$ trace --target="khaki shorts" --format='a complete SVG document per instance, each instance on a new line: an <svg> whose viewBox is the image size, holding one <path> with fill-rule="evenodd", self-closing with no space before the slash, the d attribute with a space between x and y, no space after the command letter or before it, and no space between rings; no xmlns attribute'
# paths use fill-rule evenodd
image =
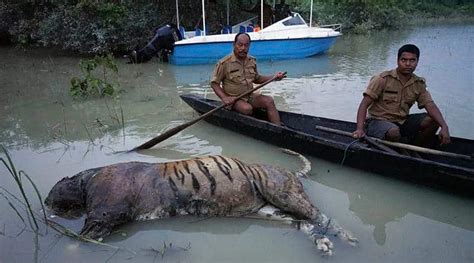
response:
<svg viewBox="0 0 474 263"><path fill-rule="evenodd" d="M240 100L242 100L249 103L249 104L253 104L254 101L256 97L257 97L261 94L259 93L253 93L249 95L241 98Z"/></svg>

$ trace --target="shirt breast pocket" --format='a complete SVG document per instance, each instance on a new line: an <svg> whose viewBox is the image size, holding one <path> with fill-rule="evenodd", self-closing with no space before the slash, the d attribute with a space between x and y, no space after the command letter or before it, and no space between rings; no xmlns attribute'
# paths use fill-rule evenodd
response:
<svg viewBox="0 0 474 263"><path fill-rule="evenodd" d="M241 75L239 70L234 70L229 73L229 79L230 79L234 82L239 83L241 80Z"/></svg>
<svg viewBox="0 0 474 263"><path fill-rule="evenodd" d="M385 105L389 108L397 107L399 104L399 96L398 91L390 90L385 90L383 94L383 101Z"/></svg>
<svg viewBox="0 0 474 263"><path fill-rule="evenodd" d="M409 91L407 90L404 95L404 103L409 107L411 107L417 99L419 95L416 91Z"/></svg>
<svg viewBox="0 0 474 263"><path fill-rule="evenodd" d="M256 72L254 68L247 68L246 71L246 79L254 80L256 76Z"/></svg>

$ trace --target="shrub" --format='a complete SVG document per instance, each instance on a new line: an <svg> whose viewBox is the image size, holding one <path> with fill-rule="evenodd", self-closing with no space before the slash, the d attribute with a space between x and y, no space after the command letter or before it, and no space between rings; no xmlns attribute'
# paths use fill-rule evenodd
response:
<svg viewBox="0 0 474 263"><path fill-rule="evenodd" d="M97 56L92 59L82 60L80 61L79 65L84 75L83 79L74 76L70 81L71 83L70 93L73 98L85 98L91 95L98 95L103 96L107 95L112 96L119 86L118 82L109 81L109 70L118 75L118 68L112 55L108 54L107 56Z"/></svg>
<svg viewBox="0 0 474 263"><path fill-rule="evenodd" d="M124 53L139 46L143 46L154 34L154 29L165 23L176 21L175 15L174 0L138 1L125 0L121 1L71 0L45 1L5 0L0 2L0 43L12 42L23 45L39 44L45 46L56 46L60 48L87 54L93 54ZM474 5L467 0L462 1L446 0L441 1L429 0L371 0L329 0L315 0L313 8L314 21L323 24L342 23L344 28L360 33L375 29L399 27L402 21L409 22L414 17L421 19L442 16L446 17L463 16L472 19L474 11ZM189 29L193 29L200 16L200 1L192 0L180 0L181 25ZM232 18L234 23L241 20L245 12L236 12L256 2L240 0L231 2ZM301 13L304 17L309 18L309 9L311 0L290 1L296 4L291 9ZM221 1L220 8L225 8Z"/></svg>
<svg viewBox="0 0 474 263"><path fill-rule="evenodd" d="M122 53L144 44L150 37L154 28L165 21L161 21L160 17L156 15L160 13L156 6L151 4L147 4L133 9L124 5L108 3L98 4L83 3L73 6L59 6L51 11L50 15L39 23L39 43L45 46L58 46L64 49L91 54L104 54L112 52Z"/></svg>

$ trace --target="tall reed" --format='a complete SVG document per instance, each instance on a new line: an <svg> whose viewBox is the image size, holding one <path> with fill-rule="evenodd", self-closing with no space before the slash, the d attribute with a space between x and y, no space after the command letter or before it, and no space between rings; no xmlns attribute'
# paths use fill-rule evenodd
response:
<svg viewBox="0 0 474 263"><path fill-rule="evenodd" d="M37 187L31 178L22 170L17 170L7 149L2 144L0 146L7 159L0 157L0 160L13 178L20 192L22 199L19 198L4 187L0 185L0 196L7 200L8 204L14 211L21 221L26 225L25 219L20 210L11 200L14 200L25 208L27 214L26 218L28 221L32 231L37 235L39 234L39 228L38 221L50 227L54 230L66 236L85 242L108 247L115 249L128 251L129 252L135 254L135 252L131 250L111 245L95 240L84 237L72 230L63 226L60 224L48 219L46 215L46 210L44 206L42 197ZM27 179L30 184L35 190L36 196L41 205L42 214L40 215L32 209L31 201L29 199L25 191L25 187L23 177ZM19 235L25 230L23 229L18 235Z"/></svg>
<svg viewBox="0 0 474 263"><path fill-rule="evenodd" d="M6 159L0 157L1 161L7 169L14 180L19 190L27 209L27 218L30 224L31 229L33 232L38 233L39 229L38 223L35 214L32 209L31 202L26 194L25 189L23 178L26 178L31 186L32 186L40 203L43 212L43 216L45 220L47 219L41 195L37 187L31 178L28 174L22 170L17 170L13 162L9 153L5 147L1 144L1 148L5 155ZM23 218L17 209L16 210L10 201L9 204L15 211L20 218L24 222ZM7 190L3 188L5 192ZM5 195L2 196L6 197Z"/></svg>

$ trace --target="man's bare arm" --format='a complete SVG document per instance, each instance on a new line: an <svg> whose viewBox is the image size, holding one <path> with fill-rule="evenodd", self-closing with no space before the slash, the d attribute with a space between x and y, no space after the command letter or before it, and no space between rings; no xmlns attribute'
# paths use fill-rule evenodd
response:
<svg viewBox="0 0 474 263"><path fill-rule="evenodd" d="M429 115L441 128L439 134L440 140L441 138L441 143L442 145L450 143L450 137L449 130L448 126L443 117L442 114L437 106L434 102L431 102L424 106Z"/></svg>
<svg viewBox="0 0 474 263"><path fill-rule="evenodd" d="M220 84L219 84L215 82L211 82L211 86L215 93L221 100L224 104L229 105L234 103L236 97L230 96L227 95L224 91Z"/></svg>
<svg viewBox="0 0 474 263"><path fill-rule="evenodd" d="M364 125L366 119L368 107L373 103L373 99L369 96L365 95L364 96L359 106L357 113L357 126L356 131L353 132L353 137L357 138L361 138L365 136Z"/></svg>
<svg viewBox="0 0 474 263"><path fill-rule="evenodd" d="M276 74L272 76L268 76L260 75L259 78L254 81L255 84L261 84L275 77L277 78L275 79L279 81L285 77L286 77L286 72L277 72Z"/></svg>

